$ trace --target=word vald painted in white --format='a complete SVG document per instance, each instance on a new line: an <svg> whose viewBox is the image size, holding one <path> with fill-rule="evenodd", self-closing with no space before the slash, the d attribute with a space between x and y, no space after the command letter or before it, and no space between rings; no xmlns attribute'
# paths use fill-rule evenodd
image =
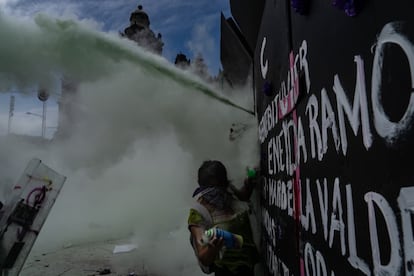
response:
<svg viewBox="0 0 414 276"><path fill-rule="evenodd" d="M344 156L347 152L347 130L345 122L346 117L354 135L357 136L360 125L362 129L362 138L364 146L368 150L373 142L373 130L390 145L395 144L400 136L413 124L414 106L414 97L412 93L409 103L402 118L397 122L393 122L385 112L381 100L381 84L384 50L388 44L398 45L407 56L412 84L414 87L414 48L410 41L397 31L394 23L385 25L378 38L373 64L371 80L372 84L371 99L372 113L368 108L364 63L363 59L359 56L355 56L356 70L356 83L354 92L353 103L350 102L338 75L334 76L332 89L336 97L337 110L335 114L331 101L325 88L321 89L321 99L320 103L315 95L310 95L306 107L306 114L309 127L307 136L310 140L311 156L321 161L328 148L328 131L330 131L337 151L341 150ZM289 152L288 146L294 136L298 140L296 156L298 163L301 154L306 162L308 155L305 140L305 134L301 116L296 124L283 121L283 130L268 141L269 165L269 173L273 174L279 172L283 167L281 156L284 149ZM278 93L266 108L259 124L259 136L261 143L265 142L270 131L278 125L280 117L280 97L284 97L283 94ZM310 76L307 58L307 42L303 41L290 75L297 76L298 69L304 70L306 78L306 92L310 91ZM290 77L289 86L287 90L294 89L295 77ZM296 93L288 92L287 96ZM266 71L261 71L265 77ZM369 123L373 121L374 127ZM373 116L372 120L369 115Z"/></svg>
<svg viewBox="0 0 414 276"><path fill-rule="evenodd" d="M348 255L348 262L355 268L360 270L367 275L399 275L403 262L407 271L410 267L412 255L413 234L411 213L410 209L414 207L414 201L407 201L407 195L414 195L414 187L406 188L402 188L398 200L400 209L398 211L402 216L402 235L406 240L401 246L400 241L400 234L396 216L389 203L381 194L373 192L367 192L363 197L366 203L366 210L358 210L359 214L367 213L370 238L369 244L364 248L371 248L371 262L374 271L371 271L366 261L358 256L356 244L367 243L369 241L356 238L356 227L365 227L365 225L355 225L352 189L350 184L345 185L345 191L341 191L340 187L339 178L335 178L333 185L333 193L328 195L328 182L326 178L321 181L317 180L313 183L308 179L305 180L306 184L302 186L303 192L301 223L304 230L311 231L314 235L319 231L323 231L323 236L329 247L332 248L334 241L340 242L341 253L343 256ZM389 249L384 249L378 239L377 230L379 226L386 230L390 244ZM389 262L385 264L381 262L380 255L384 255L389 256ZM317 191L317 195L311 193L311 186L315 187L316 183ZM405 259L404 263L400 253L402 247L404 250ZM317 218L321 221L322 229L317 228ZM376 219L382 217L385 225L381 225ZM341 201L345 192L346 203ZM317 275L313 273L307 275ZM385 253L384 250L390 250ZM317 197L317 205L315 201Z"/></svg>
<svg viewBox="0 0 414 276"><path fill-rule="evenodd" d="M303 229L317 235L321 235L330 248L338 241L342 256L348 256L348 261L350 265L368 275L399 275L403 264L407 273L411 268L411 264L414 260L414 238L413 234L414 216L414 187L401 188L398 200L399 209L396 213L401 214L401 227L398 227L397 217L386 198L379 193L369 192L364 195L363 199L366 203L366 209L357 211L360 215L367 214L370 240L357 239L355 228L366 227L366 222L361 225L356 225L354 217L354 202L351 184L347 184L341 189L339 178L335 178L332 183L328 183L327 178L317 179L313 182L308 178L300 182L300 188L303 192L300 204L302 207L300 221ZM270 179L266 179L264 190L264 197L269 207L275 206L293 218L294 208L294 201L292 185L292 180L285 181ZM262 212L262 219L265 231L270 241L269 246L276 248L281 234L277 232L277 223L269 214L265 208ZM313 272L306 275L327 275L315 273L315 253L309 248L305 250L305 269ZM371 260L368 262L357 255L357 241L360 247L371 248ZM378 227L383 227L386 231L390 244L387 250L378 239ZM325 264L321 271L328 271L321 252L317 251L319 265ZM390 256L387 264L381 263L380 255ZM328 186L333 188L332 192L328 194ZM400 250L403 248L404 262ZM404 237L402 244L400 241L400 237ZM372 272L368 263L374 268ZM383 220L384 226L379 222ZM402 233L397 230L402 228ZM379 217L383 218L377 221Z"/></svg>

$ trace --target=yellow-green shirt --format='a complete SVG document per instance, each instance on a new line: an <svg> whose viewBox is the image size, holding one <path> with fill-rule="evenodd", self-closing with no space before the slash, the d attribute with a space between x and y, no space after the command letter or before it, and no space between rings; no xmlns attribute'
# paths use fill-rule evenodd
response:
<svg viewBox="0 0 414 276"><path fill-rule="evenodd" d="M217 227L235 234L241 235L243 238L243 245L241 249L225 249L222 258L217 258L214 263L216 267L224 267L233 272L239 267L244 266L251 268L253 268L254 264L258 262L258 254L253 239L248 212L247 210L242 211L230 216L222 216L218 217L213 214L212 213L213 225L208 225L208 223L198 211L194 209L190 209L188 220L188 226L198 226L203 228L210 227Z"/></svg>

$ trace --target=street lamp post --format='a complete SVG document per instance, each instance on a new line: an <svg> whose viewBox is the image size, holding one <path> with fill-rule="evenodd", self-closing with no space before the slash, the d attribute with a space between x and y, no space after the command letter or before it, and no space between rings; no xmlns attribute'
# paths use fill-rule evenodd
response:
<svg viewBox="0 0 414 276"><path fill-rule="evenodd" d="M43 105L42 120L42 137L45 138L46 132L46 101L43 101Z"/></svg>
<svg viewBox="0 0 414 276"><path fill-rule="evenodd" d="M10 134L11 128L11 121L14 114L15 101L15 97L13 94L10 98L9 114L8 123L8 134Z"/></svg>
<svg viewBox="0 0 414 276"><path fill-rule="evenodd" d="M38 99L43 102L42 122L42 137L45 138L46 126L46 101L48 100L49 96L49 92L44 88L40 88L38 91Z"/></svg>

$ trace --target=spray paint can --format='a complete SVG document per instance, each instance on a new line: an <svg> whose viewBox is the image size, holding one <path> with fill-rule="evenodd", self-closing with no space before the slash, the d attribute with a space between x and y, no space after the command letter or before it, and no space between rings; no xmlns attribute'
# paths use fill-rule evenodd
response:
<svg viewBox="0 0 414 276"><path fill-rule="evenodd" d="M234 234L225 230L218 228L212 228L205 231L202 240L203 243L206 244L212 239L215 238L220 239L218 238L223 238L224 242L224 246L228 249L239 249L242 247L243 243L243 237L240 235Z"/></svg>
<svg viewBox="0 0 414 276"><path fill-rule="evenodd" d="M247 167L246 169L246 173L248 178L255 178L257 175L257 170L253 168Z"/></svg>

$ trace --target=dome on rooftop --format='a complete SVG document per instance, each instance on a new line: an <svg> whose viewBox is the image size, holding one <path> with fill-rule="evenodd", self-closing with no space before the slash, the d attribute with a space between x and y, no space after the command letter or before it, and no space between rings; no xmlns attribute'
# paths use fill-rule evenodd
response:
<svg viewBox="0 0 414 276"><path fill-rule="evenodd" d="M138 5L137 9L131 13L130 18L130 23L131 25L134 24L144 27L149 28L150 22L149 17L147 13L143 11L143 9L142 5Z"/></svg>

